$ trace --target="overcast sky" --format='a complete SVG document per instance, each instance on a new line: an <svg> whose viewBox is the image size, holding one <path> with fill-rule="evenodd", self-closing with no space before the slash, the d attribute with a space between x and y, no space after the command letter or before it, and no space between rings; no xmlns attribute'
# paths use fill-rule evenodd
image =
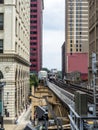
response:
<svg viewBox="0 0 98 130"><path fill-rule="evenodd" d="M65 8L64 10L65 4L64 6L65 1L64 3L65 0L44 0L44 4L43 19L43 67L45 67L49 69L56 68L59 70L61 70L61 47L64 42L65 33L64 30L65 26L64 23L65 19L64 12Z"/></svg>

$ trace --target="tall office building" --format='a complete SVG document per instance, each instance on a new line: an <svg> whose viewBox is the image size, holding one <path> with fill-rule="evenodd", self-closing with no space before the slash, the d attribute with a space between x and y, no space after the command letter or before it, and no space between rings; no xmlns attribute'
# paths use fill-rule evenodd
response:
<svg viewBox="0 0 98 130"><path fill-rule="evenodd" d="M95 53L96 55L96 60L98 61L98 0L88 0L89 2L89 81L91 82L93 78L92 75L92 53ZM97 70L98 68L98 62L97 63ZM98 72L96 76L98 77ZM98 83L98 78L97 80L97 85Z"/></svg>
<svg viewBox="0 0 98 130"><path fill-rule="evenodd" d="M30 51L30 28L30 1L28 0L1 0L0 3L0 73L2 73L5 81L6 81L6 85L4 87L4 119L5 121L10 123L14 123L16 116L18 117L21 113L25 107L26 101L27 103L29 88L29 68L30 64L29 59Z"/></svg>
<svg viewBox="0 0 98 130"><path fill-rule="evenodd" d="M82 76L82 78L87 79L88 73L88 1L86 0L66 0L66 17L65 22L66 20L65 29L66 34L65 39L65 58L66 62L65 68L66 74L71 74L69 73L74 72L76 71L81 72Z"/></svg>
<svg viewBox="0 0 98 130"><path fill-rule="evenodd" d="M38 73L38 72L42 67L42 25L43 11L44 7L43 0L31 0L31 4L30 19L30 60L31 64L30 69L30 73Z"/></svg>

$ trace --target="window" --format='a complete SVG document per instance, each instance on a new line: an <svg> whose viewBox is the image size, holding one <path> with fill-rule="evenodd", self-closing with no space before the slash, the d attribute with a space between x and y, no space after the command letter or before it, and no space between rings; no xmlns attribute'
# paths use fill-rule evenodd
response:
<svg viewBox="0 0 98 130"><path fill-rule="evenodd" d="M36 52L36 48L32 48L34 52L35 50Z"/></svg>
<svg viewBox="0 0 98 130"><path fill-rule="evenodd" d="M36 63L35 65L34 63L33 67L37 67Z"/></svg>
<svg viewBox="0 0 98 130"><path fill-rule="evenodd" d="M35 42L31 42L30 45L37 45L37 43Z"/></svg>
<svg viewBox="0 0 98 130"><path fill-rule="evenodd" d="M30 34L37 34L37 31L31 31Z"/></svg>
<svg viewBox="0 0 98 130"><path fill-rule="evenodd" d="M3 40L1 38L0 43L0 53L3 53Z"/></svg>
<svg viewBox="0 0 98 130"><path fill-rule="evenodd" d="M72 43L72 40L70 40L70 43Z"/></svg>
<svg viewBox="0 0 98 130"><path fill-rule="evenodd" d="M3 24L4 18L3 13L0 13L0 30L3 30Z"/></svg>
<svg viewBox="0 0 98 130"><path fill-rule="evenodd" d="M32 15L29 17L33 18L37 18L37 15Z"/></svg>
<svg viewBox="0 0 98 130"><path fill-rule="evenodd" d="M31 7L37 7L37 4L31 4Z"/></svg>
<svg viewBox="0 0 98 130"><path fill-rule="evenodd" d="M37 38L38 37L33 37L33 40L36 40Z"/></svg>
<svg viewBox="0 0 98 130"><path fill-rule="evenodd" d="M37 12L37 10L31 10L31 12Z"/></svg>
<svg viewBox="0 0 98 130"><path fill-rule="evenodd" d="M76 49L76 52L78 52L78 49Z"/></svg>
<svg viewBox="0 0 98 130"><path fill-rule="evenodd" d="M34 29L38 28L36 27L38 26L32 26L29 28Z"/></svg>
<svg viewBox="0 0 98 130"><path fill-rule="evenodd" d="M37 20L33 20L32 23L37 23Z"/></svg>
<svg viewBox="0 0 98 130"><path fill-rule="evenodd" d="M76 40L76 43L78 43L78 40Z"/></svg>
<svg viewBox="0 0 98 130"><path fill-rule="evenodd" d="M31 61L35 62L38 60L34 59Z"/></svg>
<svg viewBox="0 0 98 130"><path fill-rule="evenodd" d="M4 2L4 0L0 0L0 4L3 4Z"/></svg>
<svg viewBox="0 0 98 130"><path fill-rule="evenodd" d="M17 19L16 17L15 26L15 32L17 36Z"/></svg>
<svg viewBox="0 0 98 130"><path fill-rule="evenodd" d="M38 49L34 48L30 48L30 51L36 51Z"/></svg>
<svg viewBox="0 0 98 130"><path fill-rule="evenodd" d="M34 2L38 0L36 0L31 0L31 2Z"/></svg>
<svg viewBox="0 0 98 130"><path fill-rule="evenodd" d="M71 53L73 51L71 47L70 50Z"/></svg>
<svg viewBox="0 0 98 130"><path fill-rule="evenodd" d="M72 44L70 44L70 47L72 47Z"/></svg>

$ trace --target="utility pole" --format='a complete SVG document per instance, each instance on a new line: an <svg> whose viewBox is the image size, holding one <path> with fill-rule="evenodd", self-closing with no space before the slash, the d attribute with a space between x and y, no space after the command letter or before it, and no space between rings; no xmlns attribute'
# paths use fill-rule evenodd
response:
<svg viewBox="0 0 98 130"><path fill-rule="evenodd" d="M92 53L92 68L93 82L93 88L94 102L94 108L93 115L96 116L98 115L96 115L97 113L97 104L98 100L97 102L98 95L96 91L97 91L97 87L98 87L96 84L96 78L97 80L96 76L97 72L96 62L97 64L96 58L96 54L94 53Z"/></svg>

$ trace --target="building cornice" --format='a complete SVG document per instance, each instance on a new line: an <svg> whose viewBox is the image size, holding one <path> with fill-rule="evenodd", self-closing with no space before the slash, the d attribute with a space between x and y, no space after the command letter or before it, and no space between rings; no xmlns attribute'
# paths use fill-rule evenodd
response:
<svg viewBox="0 0 98 130"><path fill-rule="evenodd" d="M25 65L28 66L30 66L30 62L29 62L20 56L16 54L0 54L0 59L2 59L2 62L5 61L3 62L10 62L11 60L11 62L15 61ZM9 61L8 61L8 59L12 59ZM6 58L7 60L5 60ZM1 62L1 61L0 61L0 62Z"/></svg>

